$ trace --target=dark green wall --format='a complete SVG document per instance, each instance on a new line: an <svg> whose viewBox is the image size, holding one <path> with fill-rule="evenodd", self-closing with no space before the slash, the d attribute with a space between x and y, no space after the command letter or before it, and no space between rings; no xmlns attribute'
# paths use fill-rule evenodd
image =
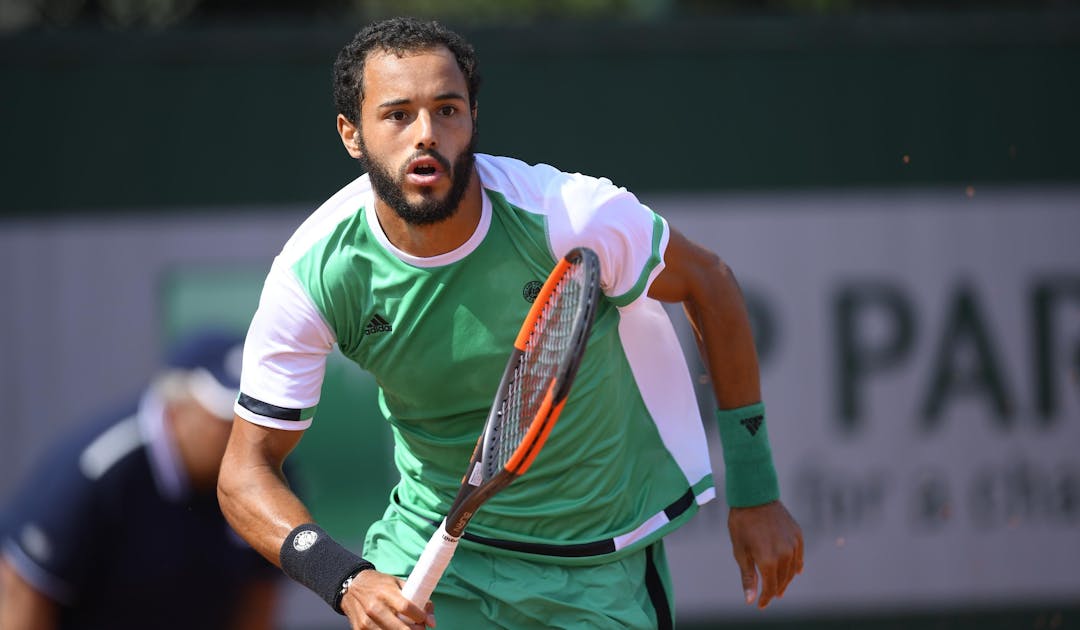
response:
<svg viewBox="0 0 1080 630"><path fill-rule="evenodd" d="M972 14L821 17L747 17L657 25L578 24L465 30L478 47L485 84L481 93L481 149L607 177L639 191L1080 181L1080 15L1061 11L1054 14ZM184 205L259 204L320 201L358 172L337 141L328 84L332 57L353 32L353 26L266 25L134 33L75 31L39 32L0 37L0 130L5 214Z"/></svg>

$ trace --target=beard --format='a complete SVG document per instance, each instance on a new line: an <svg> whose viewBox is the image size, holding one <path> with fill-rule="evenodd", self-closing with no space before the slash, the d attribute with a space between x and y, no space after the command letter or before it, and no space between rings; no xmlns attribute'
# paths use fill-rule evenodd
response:
<svg viewBox="0 0 1080 630"><path fill-rule="evenodd" d="M448 219L455 214L468 186L475 162L475 148L478 135L474 132L468 146L459 154L453 163L436 150L419 150L407 159L395 175L386 164L372 157L360 134L359 145L361 151L360 164L368 174L376 196L392 208L401 219L410 224L418 226L435 224ZM445 197L440 200L429 186L421 188L422 200L411 204L405 197L403 186L408 163L417 158L425 156L436 159L450 178L450 188Z"/></svg>

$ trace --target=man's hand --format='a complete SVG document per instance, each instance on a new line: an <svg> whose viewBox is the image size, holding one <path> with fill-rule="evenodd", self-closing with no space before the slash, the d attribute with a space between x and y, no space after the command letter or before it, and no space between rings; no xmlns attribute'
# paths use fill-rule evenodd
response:
<svg viewBox="0 0 1080 630"><path fill-rule="evenodd" d="M434 627L433 604L428 602L425 609L420 608L404 597L401 591L404 581L392 576L373 570L365 570L356 575L341 602L341 607L350 621L352 630L380 629L385 630L422 630L426 627ZM413 623L401 620L408 619Z"/></svg>
<svg viewBox="0 0 1080 630"><path fill-rule="evenodd" d="M803 571L803 540L801 529L780 501L776 501L765 505L743 508L730 508L728 524L734 555L740 570L746 602L751 605L757 598L759 608L765 608L773 597L782 597L793 577ZM758 572L761 577L761 590L758 596Z"/></svg>

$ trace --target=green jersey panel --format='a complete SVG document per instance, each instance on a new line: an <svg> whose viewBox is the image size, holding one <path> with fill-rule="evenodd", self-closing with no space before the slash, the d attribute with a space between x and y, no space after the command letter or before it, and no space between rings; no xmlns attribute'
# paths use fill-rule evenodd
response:
<svg viewBox="0 0 1080 630"><path fill-rule="evenodd" d="M374 375L380 389L380 404L395 436L394 461L401 475L393 500L419 528L439 521L451 505L485 421L514 340L536 291L563 253L578 245L593 247L601 258L604 295L582 363L561 417L528 473L488 501L472 519L467 533L475 538L522 543L524 548L588 546L599 541L616 541L599 556L641 546L683 522L711 492L711 473L698 462L688 468L681 450L706 448L691 387L671 389L672 378L688 381L687 374L671 376L654 354L673 355L686 371L675 336L656 333L656 324L671 326L659 305L643 296L661 266L667 224L623 190L608 182L488 156L477 156L484 196L482 218L475 237L456 252L433 259L417 259L395 249L380 229L370 193L348 197L362 203L358 211L334 213L318 231L308 229L302 247L287 259L289 273L303 291L321 320L343 354ZM687 438L658 418L672 396L685 398L689 391L700 438ZM595 554L554 554L552 562L590 562Z"/></svg>

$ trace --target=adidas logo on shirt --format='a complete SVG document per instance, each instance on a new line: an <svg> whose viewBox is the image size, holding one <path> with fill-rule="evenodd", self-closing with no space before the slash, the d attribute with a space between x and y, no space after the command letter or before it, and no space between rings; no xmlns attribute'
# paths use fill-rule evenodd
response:
<svg viewBox="0 0 1080 630"><path fill-rule="evenodd" d="M392 325L384 318L380 315L376 313L364 329L364 335L370 335L376 333L390 332L392 329Z"/></svg>

